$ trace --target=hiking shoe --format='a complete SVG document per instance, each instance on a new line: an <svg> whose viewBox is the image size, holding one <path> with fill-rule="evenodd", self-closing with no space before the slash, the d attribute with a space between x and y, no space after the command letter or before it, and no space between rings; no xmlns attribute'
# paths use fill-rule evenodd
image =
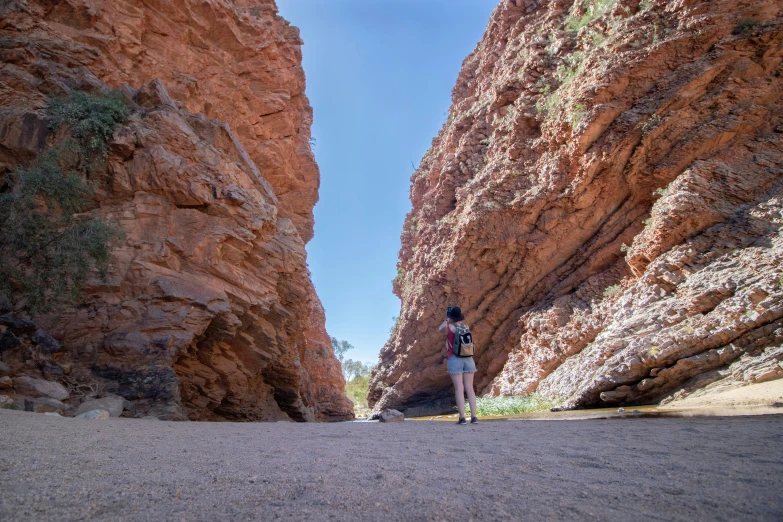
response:
<svg viewBox="0 0 783 522"><path fill-rule="evenodd" d="M479 419L475 416L474 415L471 419L470 423L473 424L477 424L479 423Z"/></svg>
<svg viewBox="0 0 783 522"><path fill-rule="evenodd" d="M459 425L463 425L467 424L466 419L464 418L459 418L458 422L456 423Z"/></svg>

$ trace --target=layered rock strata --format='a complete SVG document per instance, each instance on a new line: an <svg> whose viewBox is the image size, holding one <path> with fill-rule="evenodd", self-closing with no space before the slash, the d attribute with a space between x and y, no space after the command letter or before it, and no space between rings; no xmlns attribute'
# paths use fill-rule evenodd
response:
<svg viewBox="0 0 783 522"><path fill-rule="evenodd" d="M780 230L783 219L783 8L779 2L591 0L504 0L495 10L482 41L464 63L455 87L449 118L411 179L412 210L405 221L395 293L403 300L400 320L382 353L368 396L376 411L390 407L421 413L450 406L452 393L437 327L448 305L462 306L477 343L477 391L490 395L519 395L537 391L567 408L666 401L696 391L783 378L783 240Z"/></svg>
<svg viewBox="0 0 783 522"><path fill-rule="evenodd" d="M352 405L343 394L344 380L325 333L323 312L309 277L304 245L312 236L312 209L317 199L318 171L308 144L312 112L305 96L298 31L278 16L274 2L179 1L148 4L72 0L53 2L6 2L2 8L0 51L0 176L27 164L56 139L44 111L49 99L75 89L98 92L117 87L131 106L131 116L110 141L105 171L95 179L96 193L90 214L117 223L125 233L124 243L115 250L107 281L93 278L80 305L33 319L62 344L56 352L44 353L33 343L23 358L4 351L0 357L16 360L14 371L36 377L42 359L58 368L53 378L119 395L130 401L129 415L192 420L337 420L353 418Z"/></svg>

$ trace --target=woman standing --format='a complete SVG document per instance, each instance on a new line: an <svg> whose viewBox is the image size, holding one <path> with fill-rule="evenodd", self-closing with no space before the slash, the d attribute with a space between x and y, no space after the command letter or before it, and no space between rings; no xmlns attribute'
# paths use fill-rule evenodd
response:
<svg viewBox="0 0 783 522"><path fill-rule="evenodd" d="M464 317L459 307L450 307L447 312L447 319L439 326L440 331L447 330L446 347L448 360L447 365L447 370L453 381L459 414L458 424L466 424L465 413L465 393L467 393L471 414L471 424L479 423L476 414L476 398L473 386L474 374L477 370L473 357L457 357L453 350L455 338L456 325L463 325Z"/></svg>

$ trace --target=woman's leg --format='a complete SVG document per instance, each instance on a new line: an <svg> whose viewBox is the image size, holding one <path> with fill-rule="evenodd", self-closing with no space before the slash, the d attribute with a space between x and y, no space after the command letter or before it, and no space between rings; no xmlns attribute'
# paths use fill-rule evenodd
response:
<svg viewBox="0 0 783 522"><path fill-rule="evenodd" d="M459 413L460 418L465 418L464 403L464 394L463 379L462 375L466 374L450 374L454 385L455 391L455 395Z"/></svg>
<svg viewBox="0 0 783 522"><path fill-rule="evenodd" d="M476 398L473 386L474 373L463 373L462 376L463 377L464 389L467 394L471 413L472 418L476 416ZM464 407L464 399L463 401L463 409Z"/></svg>

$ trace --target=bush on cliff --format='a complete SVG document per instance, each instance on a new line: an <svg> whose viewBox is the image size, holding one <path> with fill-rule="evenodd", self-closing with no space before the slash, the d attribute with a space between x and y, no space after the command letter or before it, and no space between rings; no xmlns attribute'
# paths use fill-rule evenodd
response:
<svg viewBox="0 0 783 522"><path fill-rule="evenodd" d="M129 114L129 108L120 94L116 92L112 92L101 94L93 94L80 91L73 91L66 96L53 98L50 103L48 112L52 119L52 127L57 128L61 125L66 124L72 136L87 155L98 155L103 158L106 154L106 145L110 139L117 125L125 121Z"/></svg>
<svg viewBox="0 0 783 522"><path fill-rule="evenodd" d="M7 177L5 190L0 196L0 286L0 306L7 307L15 301L21 300L21 307L34 312L45 312L63 304L76 302L91 270L96 269L105 278L112 245L123 235L117 226L103 220L78 214L89 204L95 188L84 177L96 164L96 155L102 160L114 128L128 116L128 109L117 95L93 95L79 92L53 100L50 109L55 126L66 124L69 137L58 146L46 150L27 168L19 168Z"/></svg>

